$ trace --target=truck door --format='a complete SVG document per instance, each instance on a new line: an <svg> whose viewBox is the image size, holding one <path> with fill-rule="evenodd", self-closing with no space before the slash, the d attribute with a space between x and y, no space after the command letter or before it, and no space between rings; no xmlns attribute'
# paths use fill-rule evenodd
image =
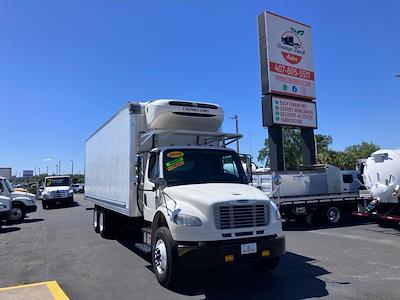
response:
<svg viewBox="0 0 400 300"><path fill-rule="evenodd" d="M156 194L159 191L153 191L154 185L155 180L160 177L159 153L151 153L148 160L144 182L143 205L143 209L144 219L148 221L152 221L153 219L156 208Z"/></svg>

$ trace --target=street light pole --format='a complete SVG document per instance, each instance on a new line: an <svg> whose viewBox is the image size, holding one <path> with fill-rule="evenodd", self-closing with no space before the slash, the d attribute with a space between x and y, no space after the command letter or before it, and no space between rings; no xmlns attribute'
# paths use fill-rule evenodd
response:
<svg viewBox="0 0 400 300"><path fill-rule="evenodd" d="M58 163L57 165L56 163L56 175L60 174L59 173Z"/></svg>
<svg viewBox="0 0 400 300"><path fill-rule="evenodd" d="M46 175L48 175L48 166L46 166Z"/></svg>
<svg viewBox="0 0 400 300"><path fill-rule="evenodd" d="M73 177L74 171L74 164L73 160L69 160L71 161L71 174Z"/></svg>
<svg viewBox="0 0 400 300"><path fill-rule="evenodd" d="M229 117L234 120L235 120L236 135L237 134L239 134L238 120L238 116L236 113L233 117ZM240 153L239 150L239 139L237 139L236 142L237 153L239 154Z"/></svg>
<svg viewBox="0 0 400 300"><path fill-rule="evenodd" d="M59 160L59 162L58 167L59 165L58 169L59 173L58 171L59 174L57 175L61 175L61 160Z"/></svg>

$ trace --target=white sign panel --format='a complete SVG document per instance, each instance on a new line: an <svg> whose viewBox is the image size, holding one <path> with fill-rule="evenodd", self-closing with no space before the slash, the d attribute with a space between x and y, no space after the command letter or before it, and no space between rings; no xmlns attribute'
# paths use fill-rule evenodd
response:
<svg viewBox="0 0 400 300"><path fill-rule="evenodd" d="M277 124L290 126L297 127L304 127L317 128L316 110L316 106L315 102L295 100L272 96L272 120L273 124Z"/></svg>
<svg viewBox="0 0 400 300"><path fill-rule="evenodd" d="M307 25L282 17L269 12L264 12L265 24L265 28L267 56L267 64L269 88L269 92L275 94L279 94L308 99L315 99L315 88L311 33L311 27Z"/></svg>
<svg viewBox="0 0 400 300"><path fill-rule="evenodd" d="M23 177L33 177L33 172L34 174L33 170L23 170Z"/></svg>

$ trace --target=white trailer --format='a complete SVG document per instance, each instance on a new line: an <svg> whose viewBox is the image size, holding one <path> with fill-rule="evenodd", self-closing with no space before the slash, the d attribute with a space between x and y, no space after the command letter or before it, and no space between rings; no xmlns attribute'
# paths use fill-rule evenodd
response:
<svg viewBox="0 0 400 300"><path fill-rule="evenodd" d="M4 177L8 180L10 181L12 176L12 169L8 167L0 167L0 177Z"/></svg>
<svg viewBox="0 0 400 300"><path fill-rule="evenodd" d="M360 199L359 192L358 172L353 170L341 170L335 166L326 164L318 165L300 166L298 171L273 172L260 170L255 172L252 184L267 194L279 207L283 218L305 221L308 225L312 225L317 221L326 221L332 224L336 224L340 222L345 214L350 215L357 207L357 201ZM278 187L273 185L272 178L275 174L281 176L281 183Z"/></svg>
<svg viewBox="0 0 400 300"><path fill-rule="evenodd" d="M174 286L186 267L202 267L240 263L250 263L256 270L269 271L276 267L285 250L285 240L278 208L263 192L248 185L250 179L244 171L238 154L225 146L242 136L222 132L223 110L219 105L207 103L164 99L143 103L129 103L86 140L85 179L85 198L95 204L93 218L93 228L105 238L113 238L123 225L129 223L141 228L143 239L135 244L138 249L151 254L155 275L163 286ZM249 159L247 165L250 171L251 163Z"/></svg>

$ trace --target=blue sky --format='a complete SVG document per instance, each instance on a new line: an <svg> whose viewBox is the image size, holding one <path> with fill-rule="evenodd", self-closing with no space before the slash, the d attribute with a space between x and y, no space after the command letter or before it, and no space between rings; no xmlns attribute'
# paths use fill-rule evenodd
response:
<svg viewBox="0 0 400 300"><path fill-rule="evenodd" d="M72 159L75 163L75 171L84 171L84 140L128 100L147 100L159 98L189 99L216 102L223 106L227 115L239 114L239 129L245 136L241 143L242 151L256 155L266 135L261 120L259 57L256 16L266 10L312 25L313 31L313 45L319 127L317 133L330 134L333 138L333 148L339 150L363 140L371 141L387 148L397 148L400 144L397 140L400 80L393 75L400 73L398 18L400 2L396 1L181 1L27 1L1 0L0 5L0 116L2 132L0 151L0 166L11 166L14 174L36 166L54 172L57 160L62 160L62 171L70 171ZM224 131L234 131L234 121L226 117Z"/></svg>

